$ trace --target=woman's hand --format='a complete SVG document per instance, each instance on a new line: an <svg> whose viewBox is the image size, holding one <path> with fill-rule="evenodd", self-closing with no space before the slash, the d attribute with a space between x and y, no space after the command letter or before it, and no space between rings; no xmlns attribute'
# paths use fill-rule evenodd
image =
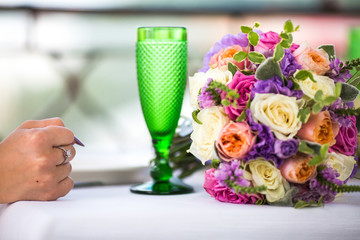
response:
<svg viewBox="0 0 360 240"><path fill-rule="evenodd" d="M22 124L5 139L0 144L0 203L8 203L23 200L55 200L60 197L64 196L73 188L74 182L69 176L71 169L71 165L69 162L75 155L75 150L73 146L74 140L74 135L72 131L64 127L62 120L58 118L54 118L36 121L27 121ZM61 146L65 149L71 151L71 155L64 164L65 157L63 151L55 146Z"/></svg>

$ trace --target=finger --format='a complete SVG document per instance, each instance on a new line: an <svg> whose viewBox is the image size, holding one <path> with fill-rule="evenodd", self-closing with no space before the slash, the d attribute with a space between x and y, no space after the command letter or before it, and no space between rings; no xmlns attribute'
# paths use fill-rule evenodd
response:
<svg viewBox="0 0 360 240"><path fill-rule="evenodd" d="M53 148L53 155L54 153L53 159L55 159L56 166L62 165L62 164L70 162L75 156L76 155L76 151L74 147L71 145L66 145L68 146L54 147Z"/></svg>
<svg viewBox="0 0 360 240"><path fill-rule="evenodd" d="M59 183L70 175L72 168L72 167L70 163L67 163L60 165L56 167L56 176L57 183Z"/></svg>
<svg viewBox="0 0 360 240"><path fill-rule="evenodd" d="M57 118L52 118L40 120L30 120L26 121L17 128L21 129L25 129L38 128L43 128L49 126L64 126L64 125L63 121L59 118L55 117Z"/></svg>
<svg viewBox="0 0 360 240"><path fill-rule="evenodd" d="M62 197L69 193L73 187L74 186L74 182L70 177L66 177L66 178L59 182L57 191L58 195L58 197Z"/></svg>
<svg viewBox="0 0 360 240"><path fill-rule="evenodd" d="M49 126L42 129L47 132L49 137L48 140L51 146L63 146L72 145L74 141L74 134L70 129L60 126Z"/></svg>

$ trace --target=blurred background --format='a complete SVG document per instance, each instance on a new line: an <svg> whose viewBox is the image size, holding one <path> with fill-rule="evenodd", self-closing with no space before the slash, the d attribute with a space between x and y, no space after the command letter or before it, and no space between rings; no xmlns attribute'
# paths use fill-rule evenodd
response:
<svg viewBox="0 0 360 240"><path fill-rule="evenodd" d="M0 140L5 137L22 122L28 119L38 119L57 116L61 117L64 121L87 146L83 149L78 148L79 157L83 154L101 156L136 151L141 148L151 156L150 138L142 116L137 90L135 56L136 28L140 26L185 26L188 30L188 76L193 75L202 65L202 59L211 46L226 33L239 33L241 25L252 25L256 21L260 22L262 30L280 32L286 20L291 19L295 25L300 25L300 31L294 34L294 42L300 44L306 41L314 47L324 44L335 44L337 56L342 58L359 57L360 35L360 0L224 0L220 1L206 0L180 0L176 1L156 0L51 0L0 0ZM190 117L192 110L186 95L182 115ZM149 161L149 157L137 158L139 164Z"/></svg>

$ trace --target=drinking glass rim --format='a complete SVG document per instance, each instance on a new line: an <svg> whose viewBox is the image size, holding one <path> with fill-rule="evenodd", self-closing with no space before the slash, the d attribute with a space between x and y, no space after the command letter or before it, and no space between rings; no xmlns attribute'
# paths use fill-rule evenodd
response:
<svg viewBox="0 0 360 240"><path fill-rule="evenodd" d="M187 41L187 30L185 27L177 26L143 26L137 28L137 41Z"/></svg>

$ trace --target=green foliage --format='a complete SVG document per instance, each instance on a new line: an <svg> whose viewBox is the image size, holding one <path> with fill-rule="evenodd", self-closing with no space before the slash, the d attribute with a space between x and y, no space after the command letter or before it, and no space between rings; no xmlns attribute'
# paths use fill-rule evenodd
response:
<svg viewBox="0 0 360 240"><path fill-rule="evenodd" d="M233 57L233 59L237 61L237 62L241 62L246 59L248 55L247 52L243 51L240 51L236 53Z"/></svg>
<svg viewBox="0 0 360 240"><path fill-rule="evenodd" d="M282 198L274 202L269 202L268 201L269 205L280 206L292 206L294 205L292 199L297 192L298 192L298 188L296 187L291 187L285 194Z"/></svg>
<svg viewBox="0 0 360 240"><path fill-rule="evenodd" d="M299 200L295 203L294 208L296 209L300 209L306 207L319 207L325 205L322 203L323 197L320 197L318 201L319 202L311 201L307 202L302 200Z"/></svg>
<svg viewBox="0 0 360 240"><path fill-rule="evenodd" d="M259 193L263 192L267 190L267 187L263 185L259 186L249 187L239 185L234 182L235 181L230 180L226 180L225 182L228 186L230 188L235 190L236 194L240 193L243 194L247 193L248 194L252 194Z"/></svg>
<svg viewBox="0 0 360 240"><path fill-rule="evenodd" d="M273 58L274 63L275 62L278 62L282 60L285 54L284 49L281 45L282 44L277 44L275 47Z"/></svg>
<svg viewBox="0 0 360 240"><path fill-rule="evenodd" d="M331 60L335 59L336 55L335 54L335 50L334 45L323 45L319 47L319 49L323 49L329 56L329 60Z"/></svg>
<svg viewBox="0 0 360 240"><path fill-rule="evenodd" d="M249 31L248 38L248 39L251 45L256 46L257 46L258 43L260 38L259 37L258 33L257 33L253 31L251 31L250 33Z"/></svg>
<svg viewBox="0 0 360 240"><path fill-rule="evenodd" d="M291 20L287 20L284 25L284 30L286 33L290 33L294 31L294 27L292 22Z"/></svg>
<svg viewBox="0 0 360 240"><path fill-rule="evenodd" d="M256 64L261 64L264 60L265 62L265 56L263 54L256 52L249 52L248 57L250 61Z"/></svg>
<svg viewBox="0 0 360 240"><path fill-rule="evenodd" d="M297 116L300 120L302 123L306 123L308 120L310 116L311 111L310 107L308 107L300 109Z"/></svg>
<svg viewBox="0 0 360 240"><path fill-rule="evenodd" d="M201 110L194 110L192 113L192 117L195 122L201 125L203 124L197 117L197 116L200 111Z"/></svg>
<svg viewBox="0 0 360 240"><path fill-rule="evenodd" d="M312 108L312 112L315 114L319 113L323 108L324 106L322 103L318 102L314 104Z"/></svg>
<svg viewBox="0 0 360 240"><path fill-rule="evenodd" d="M360 108L354 109L356 108L348 108L344 109L340 109L334 110L335 113L340 116L356 116L360 115Z"/></svg>
<svg viewBox="0 0 360 240"><path fill-rule="evenodd" d="M279 63L274 61L273 58L274 57L270 57L260 64L256 72L255 73L255 78L259 80L267 80L273 77L274 76L278 76L282 77L282 74L281 69Z"/></svg>
<svg viewBox="0 0 360 240"><path fill-rule="evenodd" d="M235 75L237 71L241 71L240 70L236 65L231 62L228 62L228 71L230 71L234 77L234 75Z"/></svg>
<svg viewBox="0 0 360 240"><path fill-rule="evenodd" d="M352 79L346 82L349 84L350 84L355 87L358 88L360 87L359 85L360 81L360 76L352 78L349 79Z"/></svg>
<svg viewBox="0 0 360 240"><path fill-rule="evenodd" d="M335 85L335 89L334 92L336 97L340 97L341 94L342 84L343 83L339 82Z"/></svg>
<svg viewBox="0 0 360 240"><path fill-rule="evenodd" d="M245 26L241 26L241 29L242 33L248 34L249 33L253 30L251 27Z"/></svg>
<svg viewBox="0 0 360 240"><path fill-rule="evenodd" d="M217 159L212 159L211 163L211 167L215 169L217 169L219 167L220 163L221 162Z"/></svg>
<svg viewBox="0 0 360 240"><path fill-rule="evenodd" d="M308 146L306 141L302 140L301 142L300 140L299 147L298 151L306 154L311 154L311 155L315 154L315 150L313 148Z"/></svg>
<svg viewBox="0 0 360 240"><path fill-rule="evenodd" d="M341 92L340 96L342 100L342 101L347 102L351 102L355 100L359 93L359 90L355 87L351 85L346 83L342 83L341 87Z"/></svg>
<svg viewBox="0 0 360 240"><path fill-rule="evenodd" d="M360 192L360 185L338 185L328 181L324 178L323 177L321 173L321 168L320 170L318 166L318 175L316 176L317 180L322 184L320 185L326 186L331 190L337 193L342 193L349 192L347 193L354 192Z"/></svg>
<svg viewBox="0 0 360 240"><path fill-rule="evenodd" d="M308 165L311 166L318 165L322 163L323 161L327 156L327 154L329 146L328 144L321 145L317 143L311 142L305 140L301 140L299 144L299 148L298 151L301 152L305 154L311 155L314 157L309 161Z"/></svg>
<svg viewBox="0 0 360 240"><path fill-rule="evenodd" d="M310 78L311 81L316 82L314 79L313 75L310 71L304 70L300 70L296 72L294 78L295 76L295 79L299 81L303 81L309 78Z"/></svg>

